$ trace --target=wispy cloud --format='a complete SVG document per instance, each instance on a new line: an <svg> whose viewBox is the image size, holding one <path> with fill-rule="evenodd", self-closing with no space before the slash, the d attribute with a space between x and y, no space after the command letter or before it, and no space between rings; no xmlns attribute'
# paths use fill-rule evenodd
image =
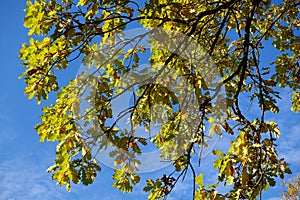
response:
<svg viewBox="0 0 300 200"><path fill-rule="evenodd" d="M278 197L272 197L270 198L266 199L268 200L280 200L280 198Z"/></svg>
<svg viewBox="0 0 300 200"><path fill-rule="evenodd" d="M300 125L295 125L288 128L285 128L284 132L281 137L278 146L279 154L286 158L287 161L292 164L299 164L300 162L299 158L300 156L300 150L299 146L300 140Z"/></svg>
<svg viewBox="0 0 300 200"><path fill-rule="evenodd" d="M141 198L141 194L134 193L130 194L124 194L118 190L112 188L113 179L111 178L113 170L104 166L102 172L98 176L93 184L86 187L81 184L77 185L72 185L71 192L67 192L64 187L60 187L56 185L56 182L51 179L51 175L46 173L46 169L52 162L53 158L45 157L45 155L49 155L42 150L41 152L29 155L17 155L13 158L5 160L0 160L0 199L11 200L36 199L51 200L55 199L62 200L68 199L81 200L89 199L90 200L107 200L114 199L118 200L123 199L130 199L137 200L146 198Z"/></svg>
<svg viewBox="0 0 300 200"><path fill-rule="evenodd" d="M41 166L36 163L29 158L31 157L24 157L22 158L8 160L4 161L0 166L0 191L1 189L0 199L51 199L55 198L62 199L64 195L63 190L59 191L59 190L55 184L47 174L40 169Z"/></svg>
<svg viewBox="0 0 300 200"><path fill-rule="evenodd" d="M1 139L0 140L0 144L7 143L9 141L13 141L16 137L16 135L12 129L8 127L5 127L0 124L0 135ZM1 117L0 115L0 119L1 121Z"/></svg>

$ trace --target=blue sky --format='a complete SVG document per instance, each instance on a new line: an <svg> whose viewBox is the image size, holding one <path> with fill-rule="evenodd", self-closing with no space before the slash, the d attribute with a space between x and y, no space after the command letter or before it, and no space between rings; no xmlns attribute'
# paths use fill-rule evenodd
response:
<svg viewBox="0 0 300 200"><path fill-rule="evenodd" d="M49 143L39 143L39 138L33 128L39 121L42 106L37 105L35 101L29 101L23 92L25 86L22 80L18 80L18 76L22 73L23 69L20 64L17 53L20 48L22 43L28 41L27 31L23 26L23 19L24 15L25 1L10 0L1 2L0 13L1 24L0 39L0 54L2 78L0 80L0 89L1 93L0 98L0 199L75 199L146 199L146 195L142 191L142 185L146 177L159 177L164 173L169 173L161 170L152 173L142 174L142 180L133 193L124 195L117 190L111 188L113 181L111 177L113 170L104 166L102 171L96 179L95 183L87 187L80 185L73 186L70 193L66 191L63 187L56 186L56 182L51 180L51 175L45 172L48 167L53 164L54 156L55 144ZM290 112L290 100L291 92L283 91L283 99L280 103L281 107L281 114L274 116L269 114L268 118L277 120L283 133L278 146L279 154L283 156L290 162L294 175L300 172L299 166L300 148L300 127L298 123L300 120L299 114L294 114ZM168 199L189 199L190 193L189 177L184 183L180 183L174 192L173 197ZM202 169L197 169L200 171L211 172L211 175L205 177L207 183L215 177L217 172L212 170L211 161L214 157L210 155L203 160ZM265 199L273 200L278 199L282 187L279 185L264 194ZM265 52L264 58L268 59L269 57L274 56L273 52ZM216 147L222 147L226 146L219 140Z"/></svg>

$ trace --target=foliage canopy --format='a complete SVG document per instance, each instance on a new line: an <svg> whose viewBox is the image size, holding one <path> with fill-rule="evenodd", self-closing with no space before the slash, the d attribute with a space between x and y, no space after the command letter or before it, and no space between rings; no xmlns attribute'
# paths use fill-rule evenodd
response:
<svg viewBox="0 0 300 200"><path fill-rule="evenodd" d="M300 176L298 173L298 175L293 178L294 179L289 179L289 182L283 181L283 183L281 183L287 187L287 191L283 191L282 194L282 199L295 200L300 198Z"/></svg>
<svg viewBox="0 0 300 200"><path fill-rule="evenodd" d="M39 104L42 99L47 100L50 93L56 93L56 102L42 109L41 123L35 126L41 141L58 142L54 165L48 169L59 185L66 185L68 191L72 182L87 185L93 182L101 167L90 147L97 144L101 151L109 144L116 146L121 150L110 153L120 167L115 169L113 186L124 192L131 192L133 186L140 181L138 173L140 162L134 155L142 153L141 147L152 143L162 151L162 156L173 161L174 171L179 172L179 176L163 176L155 180L147 180L144 191L149 193L148 199L159 199L168 196L181 176L185 176L188 169L194 172L194 164L191 158L196 157L204 144L205 127L211 127L208 134L230 134L234 138L228 151L213 150L216 157L213 165L219 174L215 185L203 185L203 174L193 174L194 185L193 194L195 199L254 199L270 186L274 186L276 177L284 178L284 173L292 173L283 158L279 158L276 151L276 141L280 134L276 121L267 121L265 114L269 112L277 114L280 109L277 104L280 88L288 88L293 91L291 108L292 112L298 112L300 108L299 26L299 1L289 0L280 1L275 3L270 0L222 0L218 1L206 0L150 0L138 3L128 0L37 0L27 2L24 26L29 29L30 41L19 50L20 58L25 69L22 75L26 84L25 93L30 99L34 97ZM127 73L136 70L141 62L146 60L150 64L151 70L159 74L164 70L174 70L190 85L190 89L194 92L192 96L197 103L193 110L184 111L185 105L178 106L179 102L186 102L160 84L149 83L131 90L134 97L133 106L124 109L130 116L131 130L123 130L114 123L112 99L123 92L118 85ZM122 33L133 27L144 27L147 31L137 37L151 36L153 28L159 27L168 33L177 32L183 34L201 46L213 61L219 77L208 79L210 71L197 71L188 58L167 50L173 41L179 49L186 50L191 43L179 38L165 37L171 40L161 41L165 48L156 43L148 50L140 43L118 52L112 48L120 44L127 45L132 42L124 39ZM81 60L92 69L96 69L97 73L91 74L83 73L76 77L70 77L68 85L61 85L57 78L58 71L76 67L71 63L76 60ZM261 64L265 60L260 54L268 39L278 51L270 64ZM153 123L161 124L161 128L150 141L149 137L136 134L137 127L141 125L148 130ZM187 113L196 111L198 125L189 131L189 141L178 139L182 133L178 128L181 124L185 130L196 118L189 117ZM261 111L254 116L247 116L244 100L246 96L250 96L247 100L258 106ZM190 53L193 57L193 63L201 63L203 58L197 56L200 50L196 47ZM90 95L85 96L85 101L93 105L93 109L83 109L80 104L87 89ZM216 190L221 183L230 186L228 193L220 194ZM226 102L225 110L214 106L213 102ZM163 107L155 113L151 113L151 106L159 104ZM178 81L178 92L182 94L181 88L184 81ZM225 88L225 95L219 95L221 88ZM171 84L172 80L165 79L165 84ZM208 80L215 80L215 84L208 84ZM138 76L147 77L147 72ZM104 62L105 58L110 58L109 62Z"/></svg>

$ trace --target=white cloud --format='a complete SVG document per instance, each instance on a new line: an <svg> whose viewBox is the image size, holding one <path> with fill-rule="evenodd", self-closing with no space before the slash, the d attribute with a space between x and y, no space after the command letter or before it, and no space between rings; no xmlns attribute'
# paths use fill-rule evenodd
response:
<svg viewBox="0 0 300 200"><path fill-rule="evenodd" d="M300 125L295 125L285 129L278 143L278 149L279 155L282 155L289 163L294 164L299 164L300 150L299 146L300 140Z"/></svg>
<svg viewBox="0 0 300 200"><path fill-rule="evenodd" d="M280 148L283 148L285 150L290 150L294 148L295 147L297 147L300 141L300 125L295 125L291 127L286 129L282 136L282 142L280 144Z"/></svg>
<svg viewBox="0 0 300 200"><path fill-rule="evenodd" d="M294 149L296 150L291 150L285 153L280 154L278 154L283 156L281 157L284 157L287 162L291 164L299 164L300 162L299 157L300 159L300 149Z"/></svg>
<svg viewBox="0 0 300 200"><path fill-rule="evenodd" d="M29 161L30 157L24 157L22 158L15 159L4 161L0 166L0 189L1 193L0 195L0 199L51 199L55 198L62 199L64 194L63 190L59 191L59 190L52 179L43 171L39 168L42 167L33 161Z"/></svg>
<svg viewBox="0 0 300 200"><path fill-rule="evenodd" d="M16 158L12 158L8 160L0 160L0 199L11 200L36 199L51 200L55 199L62 200L68 199L83 200L87 199L92 200L104 199L108 200L113 199L119 200L120 199L146 199L141 197L141 194L137 193L128 194L124 194L118 190L112 188L113 181L111 177L114 170L103 166L102 171L98 176L93 184L86 187L81 184L77 185L72 184L71 188L71 192L67 192L64 186L61 187L56 185L56 181L51 180L51 175L46 173L46 169L51 165L53 161L46 152L42 150L38 154L24 155L19 154ZM130 198L132 197L138 197L136 198Z"/></svg>
<svg viewBox="0 0 300 200"><path fill-rule="evenodd" d="M9 142L7 141L11 141L15 139L16 139L16 135L14 131L10 128L6 127L2 127L0 123L0 138L1 136L0 144L5 143ZM0 119L1 121L1 117L0 115Z"/></svg>
<svg viewBox="0 0 300 200"><path fill-rule="evenodd" d="M280 198L278 197L272 197L270 198L266 199L268 200L280 200Z"/></svg>

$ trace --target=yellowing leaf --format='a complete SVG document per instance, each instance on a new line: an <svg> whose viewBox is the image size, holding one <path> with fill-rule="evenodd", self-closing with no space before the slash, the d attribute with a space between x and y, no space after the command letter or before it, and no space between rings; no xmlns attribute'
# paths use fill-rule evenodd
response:
<svg viewBox="0 0 300 200"><path fill-rule="evenodd" d="M77 4L76 6L79 7L77 6L82 6L86 5L89 1L90 0L80 0Z"/></svg>
<svg viewBox="0 0 300 200"><path fill-rule="evenodd" d="M196 184L200 186L200 188L203 188L204 187L203 178L203 174L198 175L195 179L196 181Z"/></svg>

